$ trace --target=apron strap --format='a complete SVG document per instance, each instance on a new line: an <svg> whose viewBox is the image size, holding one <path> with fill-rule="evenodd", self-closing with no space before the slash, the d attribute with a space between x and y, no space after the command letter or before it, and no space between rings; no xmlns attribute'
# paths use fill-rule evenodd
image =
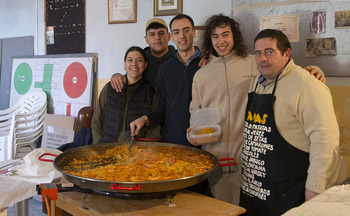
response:
<svg viewBox="0 0 350 216"><path fill-rule="evenodd" d="M281 73L276 77L275 81L275 85L272 92L272 95L274 95L276 88L278 79L281 74ZM254 92L256 92L257 87L259 83L260 82L257 82L255 88L254 87Z"/></svg>
<svg viewBox="0 0 350 216"><path fill-rule="evenodd" d="M276 88L278 79L281 74L281 73L276 77L275 81L275 85L272 92L272 95L276 94L275 93Z"/></svg>

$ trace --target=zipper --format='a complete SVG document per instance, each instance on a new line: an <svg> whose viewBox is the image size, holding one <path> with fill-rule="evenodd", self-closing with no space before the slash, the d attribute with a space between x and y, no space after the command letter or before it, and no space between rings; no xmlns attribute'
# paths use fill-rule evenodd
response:
<svg viewBox="0 0 350 216"><path fill-rule="evenodd" d="M226 107L228 119L227 130L228 133L230 128L231 123L230 120L230 112L229 108L231 107L230 104L230 94L229 90L228 75L227 67L225 59L225 57L221 57L223 58L224 66L225 80L226 88L228 103L228 107ZM226 156L229 157L230 157L229 152L229 135L227 138L226 152Z"/></svg>

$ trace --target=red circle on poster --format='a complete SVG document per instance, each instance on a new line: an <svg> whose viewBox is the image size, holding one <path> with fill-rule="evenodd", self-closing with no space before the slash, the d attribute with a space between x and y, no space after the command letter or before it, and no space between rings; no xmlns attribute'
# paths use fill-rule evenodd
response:
<svg viewBox="0 0 350 216"><path fill-rule="evenodd" d="M65 72L63 79L63 86L66 93L70 98L77 98L81 96L84 92L87 86L87 73L85 68L82 64L78 62L74 62L68 66Z"/></svg>

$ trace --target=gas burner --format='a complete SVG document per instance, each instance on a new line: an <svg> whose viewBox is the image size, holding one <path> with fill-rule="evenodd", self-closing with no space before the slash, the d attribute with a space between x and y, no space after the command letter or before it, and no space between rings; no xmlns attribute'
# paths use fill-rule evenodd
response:
<svg viewBox="0 0 350 216"><path fill-rule="evenodd" d="M171 198L177 194L178 190L170 191L159 192L147 193L126 193L114 192L95 190L80 187L71 183L60 184L56 184L50 183L49 184L45 184L37 185L37 188L38 194L42 194L42 190L56 188L58 192L78 192L86 194L96 194L103 195L109 197L128 200L137 200L154 199L158 199Z"/></svg>
<svg viewBox="0 0 350 216"><path fill-rule="evenodd" d="M152 193L127 193L109 192L105 191L91 190L92 191L87 193L93 193L102 195L114 198L129 200L136 200L155 199L162 199L166 198L170 196L171 197L175 196L178 191L171 191Z"/></svg>

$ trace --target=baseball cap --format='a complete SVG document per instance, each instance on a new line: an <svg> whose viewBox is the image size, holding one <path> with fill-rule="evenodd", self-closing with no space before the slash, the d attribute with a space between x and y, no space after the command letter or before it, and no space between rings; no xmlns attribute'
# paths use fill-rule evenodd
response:
<svg viewBox="0 0 350 216"><path fill-rule="evenodd" d="M158 23L162 25L163 25L169 32L168 27L166 23L163 19L159 18L153 18L149 20L146 24L145 31L147 32L148 29L150 25L154 23Z"/></svg>

